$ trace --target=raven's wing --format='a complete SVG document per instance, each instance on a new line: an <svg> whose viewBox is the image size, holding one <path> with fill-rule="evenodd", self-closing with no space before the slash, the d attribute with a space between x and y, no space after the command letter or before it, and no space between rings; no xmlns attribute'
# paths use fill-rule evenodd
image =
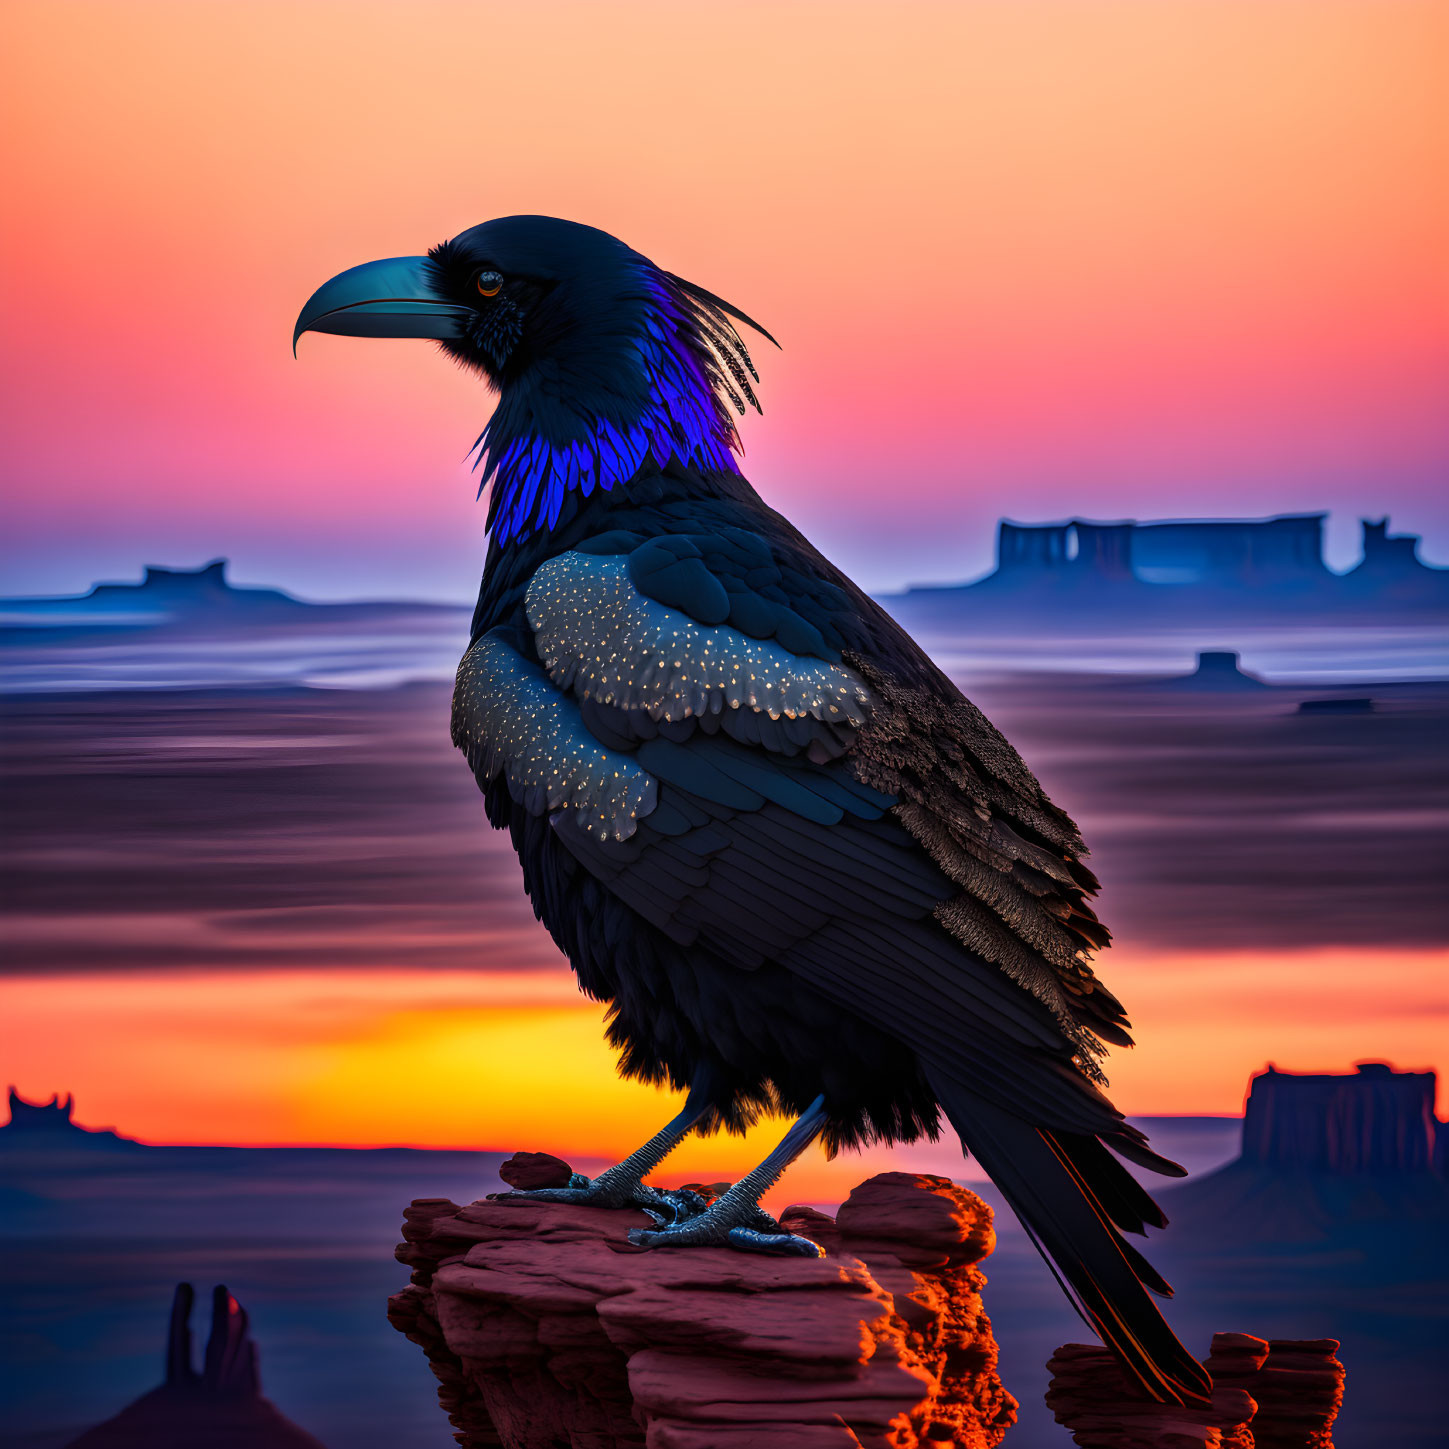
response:
<svg viewBox="0 0 1449 1449"><path fill-rule="evenodd" d="M1052 803L1010 745L887 615L772 513L770 533L717 520L709 531L641 538L627 533L606 534L544 564L528 587L527 608L536 650L555 684L588 703L595 727L618 715L603 737L619 741L643 727L715 732L788 758L802 754L817 763L844 757L844 774L891 797L896 817L955 888L936 910L937 919L976 956L996 966L1044 1003L1076 1044L1084 1071L1093 1076L1101 1040L1130 1046L1123 1009L1090 970L1090 953L1110 939L1087 903L1098 883L1082 862L1085 849L1073 822Z"/></svg>
<svg viewBox="0 0 1449 1449"><path fill-rule="evenodd" d="M473 643L460 668L454 732L484 784L501 775L518 805L549 820L559 841L595 878L667 936L746 966L775 961L917 1050L950 1118L1069 1282L1075 1302L1155 1394L1197 1397L1202 1378L1142 1291L1167 1287L1115 1230L1163 1221L1148 1196L1100 1144L1167 1170L1089 1079L1093 1033L1120 1040L1121 1008L1093 982L1081 948L1100 939L1083 898L1095 884L1079 865L1080 841L1013 752L889 620L798 540L718 527L713 533L645 539L610 534L543 564L527 588L528 631L496 630Z"/></svg>

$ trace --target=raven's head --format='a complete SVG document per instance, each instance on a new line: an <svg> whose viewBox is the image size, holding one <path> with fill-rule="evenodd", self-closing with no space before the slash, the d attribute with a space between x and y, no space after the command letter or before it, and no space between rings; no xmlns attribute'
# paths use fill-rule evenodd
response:
<svg viewBox="0 0 1449 1449"><path fill-rule="evenodd" d="M488 521L499 541L556 523L571 493L613 488L650 466L663 468L672 460L702 470L733 470L738 438L730 412L759 406L751 382L759 379L731 318L765 330L713 294L663 270L609 234L586 226L542 216L516 216L483 223L419 256L380 260L342 272L313 293L297 321L293 346L306 330L361 336L431 338L500 392L499 405L479 443L487 460L484 478L496 480Z"/></svg>

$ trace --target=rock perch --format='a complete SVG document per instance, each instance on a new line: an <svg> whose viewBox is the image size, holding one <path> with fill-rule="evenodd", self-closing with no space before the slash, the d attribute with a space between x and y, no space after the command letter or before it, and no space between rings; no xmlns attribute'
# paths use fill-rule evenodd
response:
<svg viewBox="0 0 1449 1449"><path fill-rule="evenodd" d="M399 1259L413 1268L412 1283L389 1302L392 1324L423 1348L439 1382L439 1399L465 1449L615 1449L741 1449L771 1442L796 1449L901 1448L946 1444L993 1449L1015 1421L1017 1404L997 1375L997 1346L979 1294L986 1280L978 1265L995 1247L991 1209L972 1193L945 1178L886 1172L856 1187L834 1221L808 1208L788 1208L781 1221L825 1247L824 1259L763 1257L714 1248L638 1252L626 1241L629 1228L649 1225L643 1214L500 1198L460 1207L443 1199L418 1200L408 1209ZM531 1154L516 1166L535 1180L547 1161Z"/></svg>

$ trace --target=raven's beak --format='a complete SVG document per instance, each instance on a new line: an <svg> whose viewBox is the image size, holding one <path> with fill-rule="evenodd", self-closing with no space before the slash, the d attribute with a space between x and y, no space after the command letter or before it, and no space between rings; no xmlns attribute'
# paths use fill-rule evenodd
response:
<svg viewBox="0 0 1449 1449"><path fill-rule="evenodd" d="M309 299L297 319L293 340L294 356L299 337L307 331L370 337L451 339L462 336L469 309L443 296L434 285L431 261L426 257L401 257L378 260L346 270L322 285Z"/></svg>

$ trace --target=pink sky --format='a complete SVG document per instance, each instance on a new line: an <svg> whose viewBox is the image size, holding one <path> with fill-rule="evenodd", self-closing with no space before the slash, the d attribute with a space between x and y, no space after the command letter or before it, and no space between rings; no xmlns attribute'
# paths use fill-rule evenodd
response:
<svg viewBox="0 0 1449 1449"><path fill-rule="evenodd" d="M241 580L280 583L310 596L471 596L481 564L483 515L462 457L487 414L487 395L425 345L308 336L295 363L287 345L298 306L320 281L357 261L415 251L491 215L540 210L598 224L761 317L786 346L763 357L765 418L745 424L748 475L868 587L965 576L986 567L997 517L1248 514L1332 507L1335 561L1352 559L1358 514L1388 512L1449 563L1449 127L1441 93L1449 9L1405 0L1179 3L1175 0L1039 0L977 4L488 4L42 3L10 5L1 111L7 181L3 390L11 525L0 556L5 592L68 591L157 562L188 564L229 552Z"/></svg>

